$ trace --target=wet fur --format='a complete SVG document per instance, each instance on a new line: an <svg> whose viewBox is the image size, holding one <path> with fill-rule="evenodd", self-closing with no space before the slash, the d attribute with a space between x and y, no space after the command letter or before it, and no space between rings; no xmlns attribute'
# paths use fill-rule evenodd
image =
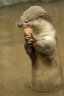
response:
<svg viewBox="0 0 64 96"><path fill-rule="evenodd" d="M24 13L21 17L18 25L20 26L18 27L23 27L28 25L29 26L32 28L32 36L28 39L30 40L25 39L25 46L24 44L26 52L29 56L32 62L32 81L31 85L33 89L41 91L44 90L54 90L54 89L59 87L61 84L62 83L61 78L60 65L58 61L59 60L58 57L57 40L56 31L53 23L51 18L48 14L42 7L38 6L35 6L31 7L26 11ZM31 40L31 43L28 42Z"/></svg>

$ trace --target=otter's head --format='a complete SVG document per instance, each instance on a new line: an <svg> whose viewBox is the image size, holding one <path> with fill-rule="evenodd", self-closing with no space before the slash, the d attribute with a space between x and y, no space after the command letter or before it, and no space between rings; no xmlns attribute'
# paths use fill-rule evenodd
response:
<svg viewBox="0 0 64 96"><path fill-rule="evenodd" d="M46 11L46 9L45 11L42 7L38 6L33 6L31 7L25 11L21 17L20 18L19 22L18 23L18 27L21 28L26 28L28 25L31 29L32 27L33 32L39 34L37 33L41 32L41 30L43 26L43 21L45 21L52 22L51 18Z"/></svg>

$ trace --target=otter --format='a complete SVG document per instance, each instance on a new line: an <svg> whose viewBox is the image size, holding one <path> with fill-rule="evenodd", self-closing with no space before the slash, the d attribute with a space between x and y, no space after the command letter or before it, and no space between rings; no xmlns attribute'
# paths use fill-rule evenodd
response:
<svg viewBox="0 0 64 96"><path fill-rule="evenodd" d="M39 6L33 6L31 7L24 12L22 16L21 16L19 21L18 23L18 27L22 29L24 31L25 43L24 45L26 52L30 58L32 63L32 76L31 87L36 90L41 91L43 91L54 90L61 87L62 83L61 73L60 66L60 61L58 53L59 53L58 50L57 38L55 26L51 18L46 10Z"/></svg>

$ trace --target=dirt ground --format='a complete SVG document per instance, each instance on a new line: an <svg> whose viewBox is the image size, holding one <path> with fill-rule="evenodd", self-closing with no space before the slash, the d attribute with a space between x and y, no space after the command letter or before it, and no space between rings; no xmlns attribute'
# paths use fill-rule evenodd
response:
<svg viewBox="0 0 64 96"><path fill-rule="evenodd" d="M29 58L25 52L24 47L24 42L23 31L22 33L20 29L18 29L16 22L17 24L17 20L19 20L19 18L24 11L30 6L35 5L39 5L43 7L49 12L53 19L54 20L58 35L59 41L59 45L61 56L61 63L62 67L63 79L64 80L64 50L63 52L64 44L64 2L61 2L61 0L59 2L43 4L43 3L22 4L17 5L8 7L1 8L0 11L0 96L63 96L64 92L63 94L64 88L62 88L58 90L51 92L38 92L33 90L29 87L31 79L31 62ZM63 81L63 84L64 86L64 82Z"/></svg>

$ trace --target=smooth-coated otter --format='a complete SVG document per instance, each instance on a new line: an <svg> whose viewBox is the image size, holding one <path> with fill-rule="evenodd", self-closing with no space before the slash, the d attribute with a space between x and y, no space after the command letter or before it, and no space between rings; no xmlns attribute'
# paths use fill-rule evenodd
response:
<svg viewBox="0 0 64 96"><path fill-rule="evenodd" d="M24 12L20 19L18 23L18 27L23 29L24 30L25 44L25 49L30 58L32 62L32 78L31 87L36 90L42 91L51 90L55 90L55 89L60 87L62 84L61 75L60 64L58 52L57 41L56 31L53 23L51 18L47 12L42 7L38 6L33 6L31 7Z"/></svg>

